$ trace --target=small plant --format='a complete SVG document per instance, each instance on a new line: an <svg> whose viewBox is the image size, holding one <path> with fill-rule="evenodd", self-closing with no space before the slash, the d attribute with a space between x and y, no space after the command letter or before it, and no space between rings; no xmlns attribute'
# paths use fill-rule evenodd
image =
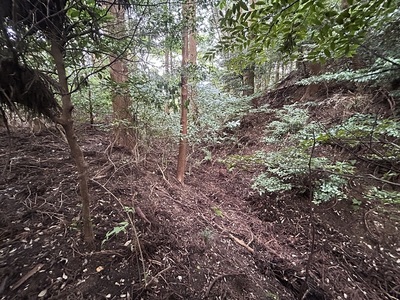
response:
<svg viewBox="0 0 400 300"><path fill-rule="evenodd" d="M205 228L201 233L201 235L205 243L205 244L209 244L212 240L214 235L212 230L208 228Z"/></svg>
<svg viewBox="0 0 400 300"><path fill-rule="evenodd" d="M202 149L203 152L205 156L204 157L202 161L203 162L211 162L212 160L212 152L210 150L206 149Z"/></svg>
<svg viewBox="0 0 400 300"><path fill-rule="evenodd" d="M253 182L252 188L261 194L268 193L277 193L292 190L296 190L302 193L311 187L313 190L313 202L318 203L328 201L332 199L346 199L345 189L348 180L344 175L350 175L354 173L354 167L348 162L331 162L328 158L320 157L315 157L311 158L311 178L309 169L310 159L310 154L295 147L286 148L288 149L270 153L265 156L265 161L266 171L259 175Z"/></svg>
<svg viewBox="0 0 400 300"><path fill-rule="evenodd" d="M393 191L381 190L376 187L372 187L366 192L364 196L368 199L374 201L383 201L381 202L400 204L400 192L396 191Z"/></svg>
<svg viewBox="0 0 400 300"><path fill-rule="evenodd" d="M398 174L396 166L400 158L400 124L396 118L382 118L374 115L356 114L344 121L343 123L327 129L318 123L308 122L308 111L297 104L286 106L276 112L277 119L268 125L266 132L268 136L265 141L272 144L281 143L285 139L285 148L271 152L258 154L259 162L265 166L266 170L253 180L252 188L261 194L266 193L281 193L287 191L302 193L308 191L311 195L314 203L326 202L332 199L348 199L347 190L348 181L356 171L356 160L335 161L327 157L314 155L318 150L323 149L324 145L339 145L346 149L354 151L363 150L356 156L371 161L383 162L394 167L382 175L382 179L389 182L394 180ZM380 200L386 202L399 203L399 193L375 189L369 190L366 194L366 198ZM250 160L240 157L231 156L225 162L228 168L244 165L249 165ZM306 108L313 103L305 103ZM356 199L355 204L360 205Z"/></svg>
<svg viewBox="0 0 400 300"><path fill-rule="evenodd" d="M244 170L249 170L251 167L256 166L262 165L264 162L264 153L262 152L255 152L254 154L248 155L233 155L229 156L225 159L221 160L221 162L225 164L225 165L229 171L233 171L236 168L240 168Z"/></svg>
<svg viewBox="0 0 400 300"><path fill-rule="evenodd" d="M254 179L253 183L252 188L262 194L266 192L273 193L288 191L292 189L292 184L290 183L285 183L280 179L278 177L270 176L266 173L263 173Z"/></svg>
<svg viewBox="0 0 400 300"><path fill-rule="evenodd" d="M295 134L305 127L309 118L307 110L302 108L295 104L283 106L283 109L276 112L276 115L279 119L270 123L267 127L266 134L265 142L272 143L281 142L282 138L284 138L291 134Z"/></svg>
<svg viewBox="0 0 400 300"><path fill-rule="evenodd" d="M118 223L119 226L114 227L113 230L107 232L104 240L102 241L102 245L106 242L113 236L116 235L114 236L118 235L118 233L122 232L127 233L127 227L129 226L129 222L125 221Z"/></svg>
<svg viewBox="0 0 400 300"><path fill-rule="evenodd" d="M352 198L352 202L354 210L355 209L358 209L361 205L362 203L363 202L355 198Z"/></svg>
<svg viewBox="0 0 400 300"><path fill-rule="evenodd" d="M313 197L313 202L317 204L320 203L329 201L335 198L339 200L347 199L347 196L345 192L345 188L347 184L347 179L337 175L331 175L326 179L322 179L318 180L316 186Z"/></svg>
<svg viewBox="0 0 400 300"><path fill-rule="evenodd" d="M223 213L221 209L217 207L212 207L213 210L215 215L219 217L223 217Z"/></svg>

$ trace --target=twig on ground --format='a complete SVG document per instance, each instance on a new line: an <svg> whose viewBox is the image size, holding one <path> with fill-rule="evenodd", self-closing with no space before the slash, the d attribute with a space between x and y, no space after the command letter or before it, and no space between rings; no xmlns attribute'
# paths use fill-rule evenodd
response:
<svg viewBox="0 0 400 300"><path fill-rule="evenodd" d="M229 232L229 237L233 240L238 244L242 246L251 253L253 254L254 253L254 249L253 249L247 245L244 241L237 238L231 234Z"/></svg>
<svg viewBox="0 0 400 300"><path fill-rule="evenodd" d="M135 243L137 251L138 249L140 259L142 264L143 272L143 276L145 287L147 284L147 278L145 262L144 257L140 243L138 233L136 229L136 227L132 217L130 213L126 211L124 206L120 199L112 193L109 189L99 182L93 179L89 180L97 184L101 187L113 198L117 201L120 206L121 206L122 210L126 212L126 215L132 228L134 239L135 237Z"/></svg>
<svg viewBox="0 0 400 300"><path fill-rule="evenodd" d="M145 288L152 284L152 282L157 280L157 277L159 277L165 272L172 268L173 267L169 266L168 267L164 269L159 272L154 276L145 284Z"/></svg>
<svg viewBox="0 0 400 300"><path fill-rule="evenodd" d="M368 224L368 215L375 209L371 209L367 211L364 215L364 224L367 230L370 234L373 239L378 240L379 240L379 236L378 238L375 234L374 235L370 228Z"/></svg>
<svg viewBox="0 0 400 300"><path fill-rule="evenodd" d="M151 223L140 208L139 206L135 205L134 208L135 211L140 218L151 225Z"/></svg>
<svg viewBox="0 0 400 300"><path fill-rule="evenodd" d="M249 246L248 246L252 241L253 243L254 238L252 238L251 242L247 244L242 240L236 237L229 231L225 229L219 225L215 223L214 223L216 227L217 227L223 232L228 232L228 236L235 242L238 244L243 247L251 253L253 254L254 253L254 249Z"/></svg>
<svg viewBox="0 0 400 300"><path fill-rule="evenodd" d="M164 180L171 188L172 185L171 184L167 179L164 172L161 167L157 164L158 167L161 173Z"/></svg>

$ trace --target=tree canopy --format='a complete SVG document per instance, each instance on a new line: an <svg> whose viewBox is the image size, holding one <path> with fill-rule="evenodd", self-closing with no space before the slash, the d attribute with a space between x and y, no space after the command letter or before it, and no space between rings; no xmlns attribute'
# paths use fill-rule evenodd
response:
<svg viewBox="0 0 400 300"><path fill-rule="evenodd" d="M282 53L292 58L303 58L309 60L324 60L334 57L352 56L363 42L371 31L379 31L389 23L394 21L396 9L398 10L399 2L390 0L357 1L307 0L285 0L255 1L250 4L246 0L232 1L222 0L220 4L221 12L220 24L224 34L216 50L242 50L250 57L254 59L260 56L268 56L266 49L277 49ZM212 51L209 55L213 55Z"/></svg>

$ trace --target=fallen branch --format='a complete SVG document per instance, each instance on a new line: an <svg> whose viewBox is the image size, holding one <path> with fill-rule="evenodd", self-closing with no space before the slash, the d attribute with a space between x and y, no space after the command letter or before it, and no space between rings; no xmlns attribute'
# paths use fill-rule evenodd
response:
<svg viewBox="0 0 400 300"><path fill-rule="evenodd" d="M229 237L238 244L242 246L251 253L253 254L254 253L254 249L247 245L244 241L237 238L230 233L229 232Z"/></svg>
<svg viewBox="0 0 400 300"><path fill-rule="evenodd" d="M253 235L251 241L247 244L242 240L234 236L234 235L227 230L223 228L217 224L215 222L215 224L222 232L226 232L228 231L228 236L235 242L243 247L251 253L253 254L255 250L248 245L254 240Z"/></svg>
<svg viewBox="0 0 400 300"><path fill-rule="evenodd" d="M19 287L31 277L39 271L45 265L43 264L38 264L20 279L15 285L9 287L13 291Z"/></svg>

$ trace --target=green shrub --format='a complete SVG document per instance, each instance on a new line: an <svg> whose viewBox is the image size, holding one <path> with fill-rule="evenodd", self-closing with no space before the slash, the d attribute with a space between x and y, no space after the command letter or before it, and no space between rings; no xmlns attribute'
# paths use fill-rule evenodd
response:
<svg viewBox="0 0 400 300"><path fill-rule="evenodd" d="M332 143L340 145L347 148L352 149L358 146L363 146L364 150L362 156L370 160L384 160L390 162L395 162L400 160L400 123L398 119L392 118L379 118L373 115L356 114L345 121L341 124L334 127L316 136L316 140L320 143L327 144Z"/></svg>
<svg viewBox="0 0 400 300"><path fill-rule="evenodd" d="M396 191L390 191L382 189L380 189L376 187L372 187L363 195L368 199L374 201L380 201L390 203L400 204L400 192Z"/></svg>
<svg viewBox="0 0 400 300"><path fill-rule="evenodd" d="M264 162L267 170L254 179L252 187L261 194L268 193L277 193L290 190L300 192L304 192L310 189L313 195L313 202L318 203L328 201L334 199L347 199L345 189L348 182L347 176L354 173L354 167L348 162L333 162L324 157L314 157L310 159L310 154L295 147L290 147L283 150L266 154L264 160Z"/></svg>
<svg viewBox="0 0 400 300"><path fill-rule="evenodd" d="M220 162L224 163L228 170L231 171L236 168L239 168L244 170L248 170L252 167L257 166L264 164L264 153L262 152L256 152L256 153L249 155L232 155L223 160L220 160Z"/></svg>
<svg viewBox="0 0 400 300"><path fill-rule="evenodd" d="M297 133L305 127L308 121L309 117L307 109L300 108L297 104L283 106L283 109L276 112L276 115L279 119L272 122L267 126L265 142L272 143L281 142L283 138L293 134Z"/></svg>

